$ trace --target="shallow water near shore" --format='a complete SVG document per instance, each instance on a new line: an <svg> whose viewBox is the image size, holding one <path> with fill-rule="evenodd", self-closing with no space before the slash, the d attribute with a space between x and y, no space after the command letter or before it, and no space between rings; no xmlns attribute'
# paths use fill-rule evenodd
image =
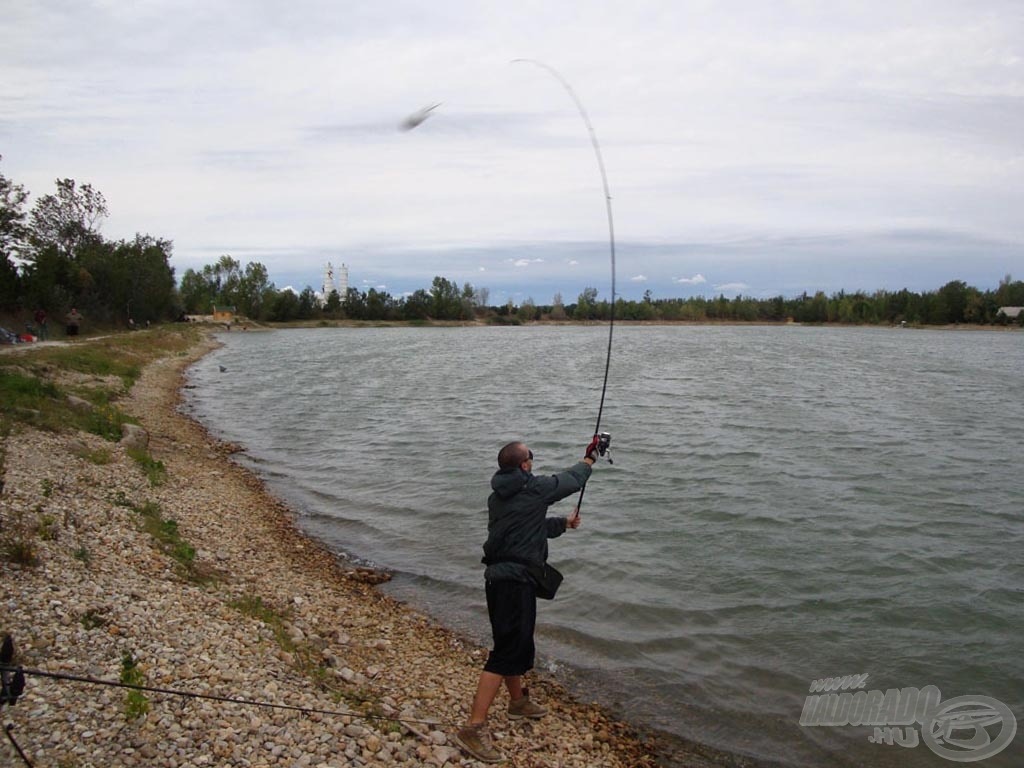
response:
<svg viewBox="0 0 1024 768"><path fill-rule="evenodd" d="M949 765L924 744L911 748L870 742L873 727L799 725L813 680L868 673L865 691L936 685L944 700L967 695L991 697L1024 715L1024 507L1024 446L1024 335L814 327L617 327L603 428L612 432L614 465L599 464L586 493L583 528L551 542L551 559L567 576L557 600L540 605L539 645L546 664L561 667L577 688L635 721L723 750L785 765ZM332 328L221 334L224 346L192 366L185 407L216 435L245 446L239 458L297 511L303 528L332 547L395 571L387 590L485 642L487 632L479 558L486 527L486 498L498 448L513 438L529 441L538 474L574 463L594 426L603 370L607 328L565 326L509 328ZM1024 749L1020 735L984 766L1018 765ZM571 511L568 499L551 508L552 515Z"/></svg>

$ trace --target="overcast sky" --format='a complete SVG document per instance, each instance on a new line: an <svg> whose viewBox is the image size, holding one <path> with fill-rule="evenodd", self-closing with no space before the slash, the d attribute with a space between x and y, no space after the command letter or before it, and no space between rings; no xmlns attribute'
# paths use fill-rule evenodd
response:
<svg viewBox="0 0 1024 768"><path fill-rule="evenodd" d="M560 83L540 67L509 61L531 57L558 69L584 102L601 145L613 200L619 296L792 295L808 290L934 289L955 278L990 289L1007 273L1024 280L1024 3L1019 0L650 1L604 3L465 0L400 1L122 0L3 0L0 57L0 171L38 196L55 191L54 179L68 177L101 190L111 211L102 233L112 240L142 232L173 240L177 276L223 255L265 264L275 285L319 288L326 261L349 265L351 286L382 287L395 295L429 285L434 274L488 288L492 302L530 297L543 304L560 292L569 304L588 285L610 294L609 232L600 174L583 120ZM397 129L407 114L440 101L432 116L412 132Z"/></svg>

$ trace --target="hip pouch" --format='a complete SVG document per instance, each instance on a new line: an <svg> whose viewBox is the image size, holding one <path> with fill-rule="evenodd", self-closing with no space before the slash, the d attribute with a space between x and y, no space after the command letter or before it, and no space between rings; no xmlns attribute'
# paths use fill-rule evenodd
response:
<svg viewBox="0 0 1024 768"><path fill-rule="evenodd" d="M546 563L539 564L522 558L508 556L495 558L483 557L482 561L485 565L489 565L504 562L511 562L523 565L526 569L535 587L536 597L547 600L554 599L558 589L564 578L562 573L552 566Z"/></svg>

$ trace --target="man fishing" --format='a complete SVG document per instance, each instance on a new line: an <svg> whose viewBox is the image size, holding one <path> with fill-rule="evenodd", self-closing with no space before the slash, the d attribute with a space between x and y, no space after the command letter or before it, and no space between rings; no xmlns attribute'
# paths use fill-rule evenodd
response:
<svg viewBox="0 0 1024 768"><path fill-rule="evenodd" d="M547 510L550 505L583 489L600 454L600 439L596 434L586 449L584 459L564 471L548 476L533 475L533 452L522 442L508 443L498 453L499 469L491 479L492 492L488 500L488 536L484 546L486 597L494 645L480 676L468 723L455 734L455 741L463 750L480 761L491 763L503 761L504 757L493 745L486 724L489 709L503 682L510 696L508 715L509 719L542 718L548 710L531 700L522 680L522 675L533 667L535 654L534 635L538 592L550 598L557 586L545 583L552 569L546 565L548 551L547 540L580 526L579 506L569 517L547 517Z"/></svg>

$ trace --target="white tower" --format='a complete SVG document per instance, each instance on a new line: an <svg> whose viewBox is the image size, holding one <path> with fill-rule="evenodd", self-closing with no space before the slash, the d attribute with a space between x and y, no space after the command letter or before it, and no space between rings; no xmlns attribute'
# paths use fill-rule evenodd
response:
<svg viewBox="0 0 1024 768"><path fill-rule="evenodd" d="M341 300L344 301L346 297L349 285L348 276L348 267L343 262L337 275L335 273L332 263L328 262L325 267L322 289L323 302L329 298L331 292L337 290Z"/></svg>
<svg viewBox="0 0 1024 768"><path fill-rule="evenodd" d="M333 265L329 262L326 265L323 281L322 290L323 301L326 301L329 297L331 292L336 289L335 285Z"/></svg>
<svg viewBox="0 0 1024 768"><path fill-rule="evenodd" d="M340 297L344 300L346 296L349 285L348 273L348 269L347 265L343 263L337 277L337 288Z"/></svg>

